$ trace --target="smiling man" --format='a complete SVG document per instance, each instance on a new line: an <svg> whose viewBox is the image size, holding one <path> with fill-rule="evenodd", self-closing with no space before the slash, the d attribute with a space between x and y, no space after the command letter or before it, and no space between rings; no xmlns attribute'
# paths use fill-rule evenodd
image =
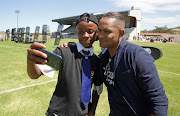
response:
<svg viewBox="0 0 180 116"><path fill-rule="evenodd" d="M92 14L84 13L77 19L76 24L76 28L78 36L79 42L75 45L70 46L66 48L57 47L53 52L59 55L63 58L62 65L62 70L59 71L58 80L56 87L50 102L49 107L46 113L47 116L81 116L86 115L91 116L95 115L95 111L99 96L103 89L97 89L102 87L102 82L99 77L97 66L99 62L99 58L93 52L94 47L92 45L96 38L96 34L98 23L97 17ZM46 47L42 44L38 43L33 43L28 50L27 61L27 67L30 78L35 79L40 77L43 73L43 69L48 70L45 65L47 56L40 51L34 49L35 47L44 48ZM91 84L94 84L94 89L93 93L91 97ZM43 64L43 68L39 66L36 64ZM54 69L49 68L49 74ZM91 98L92 98L92 103L90 103ZM52 78L52 74L51 75Z"/></svg>
<svg viewBox="0 0 180 116"><path fill-rule="evenodd" d="M100 42L100 47L105 48L100 54L100 74L103 78L104 83L107 87L108 93L108 98L110 106L110 112L109 116L167 116L168 104L168 99L163 88L163 86L159 78L157 70L154 64L154 60L152 56L141 47L137 45L130 43L123 39L125 23L123 15L116 12L107 12L102 18L99 22L98 31L98 38Z"/></svg>

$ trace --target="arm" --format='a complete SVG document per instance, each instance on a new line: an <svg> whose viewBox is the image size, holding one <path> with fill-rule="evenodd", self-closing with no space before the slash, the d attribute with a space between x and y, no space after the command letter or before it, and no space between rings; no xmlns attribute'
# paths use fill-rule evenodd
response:
<svg viewBox="0 0 180 116"><path fill-rule="evenodd" d="M136 66L135 66L136 71L136 75L138 83L139 86L142 91L146 97L146 99L149 105L148 107L149 107L148 111L151 113L150 116L155 116L153 115L162 116L167 116L168 104L168 99L165 93L165 91L161 82L156 68L154 64L154 59L143 49L138 49L136 52L135 58Z"/></svg>
<svg viewBox="0 0 180 116"><path fill-rule="evenodd" d="M89 116L94 116L95 114L96 107L98 103L99 97L103 90L103 84L102 80L97 80L100 78L96 79L95 83L94 84L93 92L92 99L92 106L90 111L88 115Z"/></svg>
<svg viewBox="0 0 180 116"><path fill-rule="evenodd" d="M42 74L42 73L39 68L38 68L36 64L43 64L47 63L47 60L45 60L47 57L47 55L40 51L33 49L36 47L43 48L45 49L46 47L44 45L37 42L35 42L28 48L27 53L27 72L29 76L31 79L35 79L39 78Z"/></svg>
<svg viewBox="0 0 180 116"><path fill-rule="evenodd" d="M90 112L89 111L88 116L94 116L95 114L96 107L99 99L99 94L98 96L97 91L93 90L92 99L92 106Z"/></svg>
<svg viewBox="0 0 180 116"><path fill-rule="evenodd" d="M96 65L94 73L94 76L92 81L94 84L93 88L92 101L92 106L88 115L89 116L94 116L95 114L96 107L98 103L99 97L103 90L103 83L102 79L100 75L99 69L100 69L99 61L100 61L99 57L95 57L96 64L95 62Z"/></svg>
<svg viewBox="0 0 180 116"><path fill-rule="evenodd" d="M37 66L36 64L32 63L28 60L27 61L27 70L28 74L31 79L35 79L39 78L42 74L40 70Z"/></svg>

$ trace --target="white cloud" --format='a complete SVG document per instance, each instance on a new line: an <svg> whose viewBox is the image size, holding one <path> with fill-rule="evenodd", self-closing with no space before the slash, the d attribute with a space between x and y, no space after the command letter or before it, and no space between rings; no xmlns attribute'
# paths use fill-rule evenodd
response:
<svg viewBox="0 0 180 116"><path fill-rule="evenodd" d="M150 1L146 0L108 0L111 1L115 6L119 7L123 7L132 8L130 7L135 6L136 9L140 9L142 12L146 12L151 13L158 11L167 11L171 10L176 11L180 11L180 0L148 0Z"/></svg>
<svg viewBox="0 0 180 116"><path fill-rule="evenodd" d="M146 17L142 17L142 22L145 22L149 24L157 24L155 23L162 24L172 24L173 23L180 24L180 20L178 19L180 19L180 15L176 15L175 17L150 17L152 18Z"/></svg>
<svg viewBox="0 0 180 116"><path fill-rule="evenodd" d="M169 28L171 28L175 27L180 26L180 22L179 18L180 20L180 15L176 15L175 17L159 17L161 16L155 17L150 17L152 18L148 17L142 17L141 24L141 30L147 29L149 30L154 29L155 26L162 27L160 26L165 26L165 25Z"/></svg>
<svg viewBox="0 0 180 116"><path fill-rule="evenodd" d="M107 0L110 1L115 6L119 8L125 9L129 9L133 6L136 8L134 9L139 9L141 10L144 17L142 17L141 24L141 30L144 29L154 29L155 26L163 26L167 25L167 27L175 27L180 26L180 0Z"/></svg>
<svg viewBox="0 0 180 116"><path fill-rule="evenodd" d="M161 8L158 9L160 10L169 11L173 12L174 11L180 11L180 4L176 4L178 5L167 5Z"/></svg>

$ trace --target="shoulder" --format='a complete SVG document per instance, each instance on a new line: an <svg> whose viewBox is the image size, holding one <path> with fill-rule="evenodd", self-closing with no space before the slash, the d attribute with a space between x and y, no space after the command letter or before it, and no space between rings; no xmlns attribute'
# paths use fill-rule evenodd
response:
<svg viewBox="0 0 180 116"><path fill-rule="evenodd" d="M93 59L99 59L100 57L94 53L93 52L93 57L92 55Z"/></svg>
<svg viewBox="0 0 180 116"><path fill-rule="evenodd" d="M146 70L145 69L148 68L147 70L150 69L155 69L154 62L154 58L142 47L141 46L130 43L128 43L126 48L125 51L125 55L123 56L127 57L125 58L129 60L127 61L131 63L136 67L133 68L138 67L138 69Z"/></svg>
<svg viewBox="0 0 180 116"><path fill-rule="evenodd" d="M131 53L135 53L140 49L141 49L143 48L135 44L131 43L126 40L122 38L119 48L118 52L121 52L119 53L123 52L128 54L130 53L133 54Z"/></svg>
<svg viewBox="0 0 180 116"><path fill-rule="evenodd" d="M142 62L148 62L146 61L153 63L154 61L153 57L142 47L138 45L128 42L127 41L126 45L125 45L119 49L122 49L118 51L121 52L119 51L123 50L123 55L127 60L128 58L128 61L132 62L136 63L135 62L139 64L142 64Z"/></svg>
<svg viewBox="0 0 180 116"><path fill-rule="evenodd" d="M127 41L126 48L125 47L126 51L131 52L137 52L139 50L143 49L141 46L128 42Z"/></svg>
<svg viewBox="0 0 180 116"><path fill-rule="evenodd" d="M66 48L67 47L57 47L53 52L59 55L65 56L68 55L72 54L77 52L77 48L76 45L73 45Z"/></svg>
<svg viewBox="0 0 180 116"><path fill-rule="evenodd" d="M102 50L98 55L98 57L102 59L103 58L107 55L108 51L108 49L107 48L103 48Z"/></svg>
<svg viewBox="0 0 180 116"><path fill-rule="evenodd" d="M151 57L151 55L142 47L138 45L128 42L125 48L123 49L125 49L125 53L128 54L130 54L134 56L135 57L142 57L146 56Z"/></svg>

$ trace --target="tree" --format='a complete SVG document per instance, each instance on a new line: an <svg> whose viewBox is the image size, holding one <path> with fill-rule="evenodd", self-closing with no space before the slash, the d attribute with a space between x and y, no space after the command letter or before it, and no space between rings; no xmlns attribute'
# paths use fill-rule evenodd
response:
<svg viewBox="0 0 180 116"><path fill-rule="evenodd" d="M152 33L166 33L173 34L173 33L172 29L168 29L167 25L166 25L162 27L155 26L155 29L151 30Z"/></svg>
<svg viewBox="0 0 180 116"><path fill-rule="evenodd" d="M145 29L140 32L142 33L148 33L147 29Z"/></svg>

